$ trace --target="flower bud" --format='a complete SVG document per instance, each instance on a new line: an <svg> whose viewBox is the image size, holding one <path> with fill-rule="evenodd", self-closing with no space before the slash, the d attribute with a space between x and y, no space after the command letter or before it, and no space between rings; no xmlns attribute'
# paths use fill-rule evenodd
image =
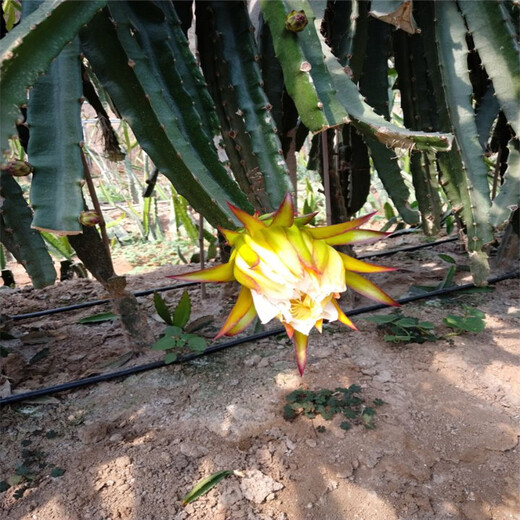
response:
<svg viewBox="0 0 520 520"><path fill-rule="evenodd" d="M91 210L87 211L82 211L79 219L81 224L88 227L92 227L100 223L101 219L99 214L95 211Z"/></svg>
<svg viewBox="0 0 520 520"><path fill-rule="evenodd" d="M13 176L20 177L29 175L33 172L33 168L28 162L19 160L13 160L5 163L0 167L1 171Z"/></svg>
<svg viewBox="0 0 520 520"><path fill-rule="evenodd" d="M308 20L304 11L304 10L297 11L293 10L286 16L285 23L285 27L288 31L295 32L300 32L308 25Z"/></svg>

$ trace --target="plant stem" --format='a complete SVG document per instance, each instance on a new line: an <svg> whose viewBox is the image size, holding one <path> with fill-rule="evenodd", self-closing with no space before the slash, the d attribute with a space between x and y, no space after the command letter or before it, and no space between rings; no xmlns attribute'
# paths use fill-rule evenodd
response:
<svg viewBox="0 0 520 520"><path fill-rule="evenodd" d="M106 226L99 202L92 179L87 161L83 150L81 150L81 155L84 172L84 175L90 196L95 210L99 216L100 219L99 226L103 242L104 245L111 263L112 263L110 248L110 243L106 231Z"/></svg>
<svg viewBox="0 0 520 520"><path fill-rule="evenodd" d="M200 262L200 268L204 270L205 264L204 238L203 232L203 228L204 218L202 214L199 214L199 240ZM206 298L206 289L205 284L201 284L201 298L204 299Z"/></svg>

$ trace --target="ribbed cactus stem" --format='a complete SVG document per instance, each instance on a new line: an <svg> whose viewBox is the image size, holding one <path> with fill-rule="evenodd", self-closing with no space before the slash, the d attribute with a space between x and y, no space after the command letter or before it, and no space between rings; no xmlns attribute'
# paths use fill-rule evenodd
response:
<svg viewBox="0 0 520 520"><path fill-rule="evenodd" d="M482 149L478 140L476 124L471 100L472 88L467 67L467 47L460 42L465 42L466 30L462 16L458 11L455 4L450 2L435 3L436 22L435 27L435 38L446 100L446 105L461 154L462 167L467 183L466 187L460 187L461 191L466 190L473 216L473 222L467 222L468 230L468 247L470 251L479 251L493 239L489 218L490 198L489 187L487 178L488 172L482 156Z"/></svg>
<svg viewBox="0 0 520 520"><path fill-rule="evenodd" d="M56 274L51 257L39 232L31 228L32 212L24 198L22 190L14 178L8 174L0 173L0 234L3 244L24 267L29 275L35 288L40 288L53 284L56 278Z"/></svg>
<svg viewBox="0 0 520 520"><path fill-rule="evenodd" d="M25 90L34 84L42 72L46 70L53 59L59 54L63 47L73 39L80 27L89 21L98 9L106 4L106 0L94 0L87 2L72 2L64 0L48 0L41 3L38 9L23 19L18 26L8 33L2 41L2 50L0 54L0 65L2 100L0 107L0 147L2 152L9 149L8 138L16 134L15 122L20 118L19 107L27 102Z"/></svg>
<svg viewBox="0 0 520 520"><path fill-rule="evenodd" d="M214 158L210 161L203 160L196 143L191 143L186 137L177 111L172 108L171 100L163 90L162 79L157 74L158 69L155 54L146 55L132 35L128 24L123 23L115 27L104 13L100 13L81 34L83 48L96 74L133 130L142 147L149 155L160 171L170 179L179 193L185 197L196 210L205 214L212 225L225 227L235 225L226 201L230 201L239 207L250 208L247 200L221 164ZM118 16L123 16L122 8L117 1L113 7ZM120 76L117 82L111 81L115 72ZM215 153L206 147L204 154Z"/></svg>
<svg viewBox="0 0 520 520"><path fill-rule="evenodd" d="M458 4L466 20L477 50L488 75L492 80L499 103L514 131L518 135L520 130L520 48L515 29L503 2L493 1L476 1L460 0Z"/></svg>

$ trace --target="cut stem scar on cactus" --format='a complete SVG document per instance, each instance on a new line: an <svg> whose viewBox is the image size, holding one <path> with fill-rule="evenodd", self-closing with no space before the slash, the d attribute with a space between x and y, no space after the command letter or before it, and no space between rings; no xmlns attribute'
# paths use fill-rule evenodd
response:
<svg viewBox="0 0 520 520"><path fill-rule="evenodd" d="M220 229L232 249L229 262L219 266L171 277L176 279L205 282L223 282L236 280L242 285L241 292L228 318L217 336L233 336L244 330L257 315L264 324L276 318L283 324L294 345L298 370L302 376L306 363L308 335L315 326L321 333L323 320L333 321L337 320L353 329L354 325L341 310L336 301L348 287L363 295L389 305L399 305L391 297L359 273L371 273L389 271L394 269L363 262L335 250L334 245L354 244L386 237L386 233L359 228L373 215L367 215L346 223L314 228L308 225L312 215L296 217L292 197L288 192L276 212L268 215L252 215L230 204L230 209L244 226L236 231Z"/></svg>

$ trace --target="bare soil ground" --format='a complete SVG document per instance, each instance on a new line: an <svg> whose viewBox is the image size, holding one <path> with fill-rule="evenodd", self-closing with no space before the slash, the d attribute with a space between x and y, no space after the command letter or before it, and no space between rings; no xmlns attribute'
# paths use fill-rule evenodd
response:
<svg viewBox="0 0 520 520"><path fill-rule="evenodd" d="M0 479L14 484L0 495L0 517L5 520L246 520L489 520L520 519L519 487L520 351L519 333L520 315L518 279L497 283L494 292L420 301L403 307L404 314L434 322L438 336L450 332L441 322L446 313L462 314L462 302L486 312L486 330L427 343L395 344L384 342L384 333L361 316L354 318L359 333L333 324L311 338L308 365L303 379L298 376L291 347L284 337L266 338L193 361L50 396L42 400L1 407L0 414ZM2 341L11 354L0 359L0 387L4 396L56 384L107 371L160 359L160 354L151 352L129 362L118 322L79 326L78 319L110 308L106 306L12 322L10 332L16 339ZM379 398L386 403L378 407L373 430L358 424L345 432L339 416L330 421L300 417L289 423L281 417L286 395L296 389L331 389L358 384L367 403ZM463 262L453 243L431 250L401 253L377 262L401 268L398 272L371 277L396 298L406 294L411 284L435 284L442 280L447 266L437 257L441 251ZM71 280L37 292L29 287L0 290L2 314L14 315L91 300L104 295L98 283L91 280ZM203 302L198 288L191 289L195 316L212 315L215 323L206 330L209 336L218 329L233 302L220 287L210 286ZM197 501L183 508L181 499L198 480L221 468L242 470L244 477L230 476ZM180 268L165 266L153 272L128 277L131 290L169 285L165 276ZM139 299L158 335L163 326L154 318L151 297ZM173 306L180 292L170 290L163 295ZM467 271L456 274L457 283L470 281ZM355 308L369 304L362 298L350 302ZM395 247L410 239L402 237L387 245Z"/></svg>

